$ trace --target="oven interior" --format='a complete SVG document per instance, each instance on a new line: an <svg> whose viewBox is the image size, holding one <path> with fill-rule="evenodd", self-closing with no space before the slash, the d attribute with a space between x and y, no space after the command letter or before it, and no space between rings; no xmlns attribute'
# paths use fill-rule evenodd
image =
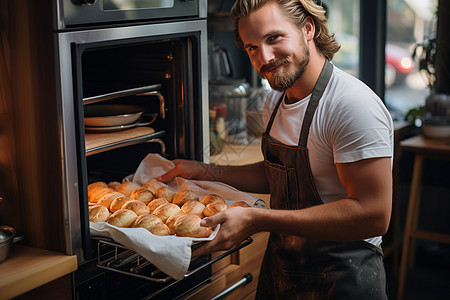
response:
<svg viewBox="0 0 450 300"><path fill-rule="evenodd" d="M199 65L198 32L189 34L165 36L164 39L159 38L129 39L120 41L73 45L76 55L74 56L76 87L75 116L78 122L77 130L78 156L79 181L82 187L79 194L83 250L86 259L93 258L97 254L91 251L89 229L87 191L88 184L97 181L121 181L126 177L134 173L141 161L150 153L158 153L169 159L179 158L200 159L202 146L201 127L200 69ZM120 128L88 127L84 125L84 111L88 106L113 104L135 105L145 109L141 117L136 123L140 125L124 129Z"/></svg>

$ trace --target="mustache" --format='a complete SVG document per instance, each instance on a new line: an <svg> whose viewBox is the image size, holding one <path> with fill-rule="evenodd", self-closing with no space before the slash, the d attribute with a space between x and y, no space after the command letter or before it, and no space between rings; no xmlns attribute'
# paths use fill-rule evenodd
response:
<svg viewBox="0 0 450 300"><path fill-rule="evenodd" d="M287 58L282 58L284 59L280 59L274 60L265 65L260 68L260 74L262 74L276 67L280 66L289 62L289 59Z"/></svg>

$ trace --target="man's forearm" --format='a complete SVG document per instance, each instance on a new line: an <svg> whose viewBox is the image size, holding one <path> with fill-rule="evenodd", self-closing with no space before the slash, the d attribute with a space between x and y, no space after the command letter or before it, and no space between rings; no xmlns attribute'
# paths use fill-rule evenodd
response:
<svg viewBox="0 0 450 300"><path fill-rule="evenodd" d="M242 191L258 193L269 193L269 188L263 162L241 166L228 166L209 164L203 165L204 171L199 179L222 182L230 185Z"/></svg>

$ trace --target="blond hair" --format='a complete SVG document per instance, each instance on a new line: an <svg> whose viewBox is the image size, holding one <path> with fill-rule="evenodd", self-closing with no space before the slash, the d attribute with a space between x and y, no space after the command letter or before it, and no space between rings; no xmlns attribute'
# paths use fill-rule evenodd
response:
<svg viewBox="0 0 450 300"><path fill-rule="evenodd" d="M340 46L336 41L333 34L330 34L326 25L327 21L325 11L322 6L316 4L311 0L236 0L236 1L231 10L231 17L234 22L235 28L235 40L238 47L243 48L243 42L238 31L239 20L242 18L248 17L251 13L269 2L273 2L278 4L283 12L290 20L300 28L304 26L306 22L306 17L310 16L314 22L316 30L314 40L317 47L328 60L332 60L335 53L339 50Z"/></svg>

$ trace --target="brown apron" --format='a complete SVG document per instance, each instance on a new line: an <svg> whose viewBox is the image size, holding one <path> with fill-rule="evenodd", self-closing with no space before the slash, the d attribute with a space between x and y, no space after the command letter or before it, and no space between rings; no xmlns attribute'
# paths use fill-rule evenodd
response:
<svg viewBox="0 0 450 300"><path fill-rule="evenodd" d="M386 299L386 280L381 249L364 241L342 242L334 242L311 240L294 235L271 233L261 269L256 298L262 299ZM271 116L262 140L262 150L264 155L266 172L270 186L271 198L270 203L271 209L296 210L323 204L317 191L311 171L307 146L309 130L316 108L332 74L333 66L327 59L312 94L303 121L298 146L285 145L273 140L269 135L274 119L284 95L279 100Z"/></svg>

